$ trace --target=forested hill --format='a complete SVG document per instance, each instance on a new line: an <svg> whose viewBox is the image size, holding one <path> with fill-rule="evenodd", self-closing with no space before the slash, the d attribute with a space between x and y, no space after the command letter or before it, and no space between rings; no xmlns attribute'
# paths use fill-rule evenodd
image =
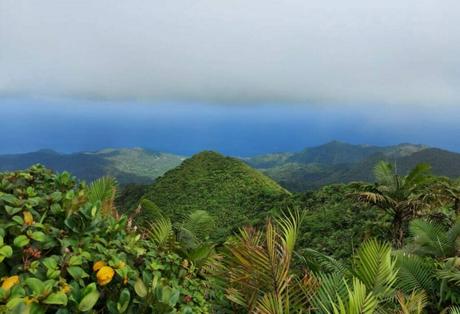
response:
<svg viewBox="0 0 460 314"><path fill-rule="evenodd" d="M257 222L260 215L266 217L268 208L264 207L264 199L269 200L272 205L274 199L290 195L290 193L281 187L273 180L247 165L240 160L209 151L205 151L195 155L185 161L178 167L168 172L156 180L144 197L152 201L168 216L178 221L195 210L206 210L214 217L217 225L216 238L225 238L231 231L251 222Z"/></svg>
<svg viewBox="0 0 460 314"><path fill-rule="evenodd" d="M403 143L398 145L388 146L356 145L337 141L333 141L319 146L306 148L300 152L288 153L278 153L255 156L245 160L251 165L256 168L267 168L288 163L292 163L307 164L316 163L332 165L355 163L362 161L376 154L382 154L389 157L401 157L410 155L428 148L427 146L423 145Z"/></svg>
<svg viewBox="0 0 460 314"><path fill-rule="evenodd" d="M335 141L321 146L306 149L297 153L285 153L269 154L246 159L247 163L260 170L291 191L301 191L313 189L332 183L345 183L353 181L373 181L372 169L379 160L386 160L395 165L399 173L404 174L419 163L428 163L432 166L433 174L455 178L460 176L460 154L436 148L429 148L423 145L406 144L384 147L348 144Z"/></svg>
<svg viewBox="0 0 460 314"><path fill-rule="evenodd" d="M148 183L153 182L155 178L180 164L184 159L184 157L176 155L152 151L140 148L125 148L121 149L106 149L94 152L82 152L70 154L61 154L51 150L42 150L35 152L22 154L0 155L0 171L9 171L23 169L27 168L34 164L40 163L56 171L70 171L80 179L90 181L106 175L115 176L120 184L129 183Z"/></svg>
<svg viewBox="0 0 460 314"><path fill-rule="evenodd" d="M454 178L460 176L460 154L436 148L430 148L424 145L408 144L402 144L391 146L355 145L336 141L315 147L307 148L298 152L282 152L263 155L247 158L241 158L245 163L270 177L279 184L290 191L302 191L314 189L332 183L345 183L353 181L373 181L372 170L375 164L381 160L386 160L395 165L399 172L403 174L419 163L425 162L431 164L434 174ZM99 177L108 175L116 177L120 184L133 183L148 184L153 182L158 177L181 164L187 157L137 148L125 148L121 149L106 149L94 152L82 152L70 154L61 154L48 149L24 154L0 155L0 171L9 171L27 168L34 164L39 163L57 171L70 171L80 179L91 181Z"/></svg>

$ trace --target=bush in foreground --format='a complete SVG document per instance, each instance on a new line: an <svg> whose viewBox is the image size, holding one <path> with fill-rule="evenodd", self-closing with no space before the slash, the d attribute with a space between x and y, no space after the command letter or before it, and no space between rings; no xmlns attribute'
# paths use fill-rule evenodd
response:
<svg viewBox="0 0 460 314"><path fill-rule="evenodd" d="M38 165L25 171L0 174L0 275L1 279L0 296L0 312L17 313L67 313L91 311L109 313L150 313L154 310L161 313L202 313L208 311L205 296L207 290L206 281L198 277L198 269L174 252L158 250L154 242L147 239L130 227L131 220L124 216L118 217L113 207L114 185L106 177L89 186L78 183L67 173L56 174Z"/></svg>

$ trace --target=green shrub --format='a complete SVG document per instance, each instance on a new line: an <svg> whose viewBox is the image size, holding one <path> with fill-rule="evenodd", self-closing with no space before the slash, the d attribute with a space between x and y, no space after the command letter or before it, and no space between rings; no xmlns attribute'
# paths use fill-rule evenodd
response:
<svg viewBox="0 0 460 314"><path fill-rule="evenodd" d="M95 199L90 187L76 181L67 173L55 174L39 165L25 171L0 174L0 275L2 282L0 289L0 312L23 313L69 313L90 311L109 313L151 313L153 309L158 313L205 313L209 311L205 297L207 290L206 280L198 278L199 269L174 252L159 250L155 243L144 238L132 228L126 216L112 215L101 209L109 203L106 199ZM106 197L113 197L114 193L106 193Z"/></svg>

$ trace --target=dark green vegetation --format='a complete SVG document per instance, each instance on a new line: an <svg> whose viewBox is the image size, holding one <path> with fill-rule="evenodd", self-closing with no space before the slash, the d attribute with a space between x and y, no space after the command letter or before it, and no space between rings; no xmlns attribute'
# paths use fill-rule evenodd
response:
<svg viewBox="0 0 460 314"><path fill-rule="evenodd" d="M151 183L157 177L180 164L184 158L176 155L151 151L139 148L131 149L106 149L95 152L85 152L70 154L60 154L51 150L43 150L31 153L10 155L0 155L0 171L8 171L24 169L38 163L56 171L70 171L81 180L91 181L103 176L112 176L116 178L120 184L131 183Z"/></svg>
<svg viewBox="0 0 460 314"><path fill-rule="evenodd" d="M324 185L336 183L347 183L355 181L373 181L372 169L378 161L383 160L390 162L396 166L398 173L405 174L419 163L429 163L432 167L433 174L455 178L460 176L460 154L434 148L429 148L422 145L406 144L384 147L361 145L353 145L336 141L320 146L306 149L298 153L285 153L271 154L245 159L247 163L271 177L281 185L291 191L302 191L316 189Z"/></svg>
<svg viewBox="0 0 460 314"><path fill-rule="evenodd" d="M71 313L91 310L97 313L256 313L279 314L290 313L379 314L460 313L460 198L460 182L444 177L434 176L428 164L420 164L401 172L385 160L374 162L369 175L374 183L362 182L328 185L316 190L290 194L271 179L239 160L211 152L204 152L194 156L160 177L151 185L128 185L118 194L114 180L106 176L89 185L79 184L67 173L55 174L38 165L26 171L0 174L0 272L1 277L0 304L4 312L25 313ZM397 159L401 160L429 150L425 149Z"/></svg>
<svg viewBox="0 0 460 314"><path fill-rule="evenodd" d="M377 162L381 160L389 161L396 166L398 173L405 174L419 163L430 163L434 174L454 178L460 176L460 154L422 145L404 144L383 147L364 145L353 145L335 141L324 145L309 148L297 153L276 153L241 159L253 167L263 172L291 192L298 192L317 189L325 185L337 183L348 183L354 181L373 181L372 169ZM147 184L152 182L167 171L179 165L186 158L177 155L155 152L138 148L131 149L107 149L96 152L86 152L71 154L61 154L48 150L44 150L32 153L12 155L0 155L0 171L8 171L26 168L38 162L56 171L70 171L80 179L90 181L106 175L115 177L120 184Z"/></svg>
<svg viewBox="0 0 460 314"><path fill-rule="evenodd" d="M0 275L2 282L0 289L0 313L7 313L146 313L170 313L178 311L182 313L197 313L208 312L208 302L204 299L210 283L205 280L205 270L196 264L192 267L179 250L171 250L158 236L136 232L128 217L119 215L113 205L115 190L114 180L107 178L99 179L89 186L78 184L68 173L56 174L40 166L35 166L26 171L0 174Z"/></svg>
<svg viewBox="0 0 460 314"><path fill-rule="evenodd" d="M155 204L167 215L175 220L179 220L195 210L206 210L215 218L218 227L214 235L214 239L223 239L244 224L253 224L260 221L272 209L266 206L287 197L291 194L279 186L276 182L250 167L241 161L233 158L223 156L214 152L202 152L186 160L178 167L159 177L144 196Z"/></svg>

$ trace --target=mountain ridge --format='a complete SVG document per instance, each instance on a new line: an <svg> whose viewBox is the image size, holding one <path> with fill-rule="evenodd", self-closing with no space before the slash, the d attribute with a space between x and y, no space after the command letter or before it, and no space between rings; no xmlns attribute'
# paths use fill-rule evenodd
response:
<svg viewBox="0 0 460 314"><path fill-rule="evenodd" d="M387 146L380 146L364 144L352 144L336 141L332 141L322 145L306 148L297 152L279 152L248 157L235 157L268 176L285 188L291 191L303 191L317 188L323 185L334 183L344 183L352 181L372 181L372 167L380 160L394 161L402 173L420 162L426 162L432 165L434 174L452 177L460 177L460 154L455 152L419 144L404 143ZM150 184L166 172L180 165L188 157L176 155L138 147L130 148L107 148L96 151L91 151L63 154L50 149L44 149L29 153L0 155L0 171L9 171L27 168L33 164L40 163L57 171L70 171L82 180L91 181L101 176L110 175L116 177L121 184L135 183L140 184Z"/></svg>
<svg viewBox="0 0 460 314"><path fill-rule="evenodd" d="M149 183L153 182L155 178L161 175L168 170L175 167L181 163L185 157L141 148L107 148L96 151L88 151L73 153L59 153L50 149L44 149L28 153L0 155L0 171L10 171L27 168L34 164L39 163L56 171L69 171L82 180L91 181L99 177L109 175L116 177L121 184L130 183Z"/></svg>
<svg viewBox="0 0 460 314"><path fill-rule="evenodd" d="M431 148L424 145L417 145L405 143L388 147L381 147L375 151L375 147L371 150L373 154L365 154L361 153L362 158L357 161L352 159L342 163L335 163L332 156L323 159L322 162L311 162L300 159L294 161L287 159L285 163L280 163L268 168L258 168L256 163L252 165L278 182L284 187L291 191L301 191L314 189L324 185L338 183L346 183L354 181L374 181L373 169L377 161L384 160L395 163L401 174L405 174L412 168L419 163L428 163L432 166L432 170L435 175L446 176L452 178L460 177L460 154L453 152L437 148ZM261 163L259 158L259 165L266 165Z"/></svg>

